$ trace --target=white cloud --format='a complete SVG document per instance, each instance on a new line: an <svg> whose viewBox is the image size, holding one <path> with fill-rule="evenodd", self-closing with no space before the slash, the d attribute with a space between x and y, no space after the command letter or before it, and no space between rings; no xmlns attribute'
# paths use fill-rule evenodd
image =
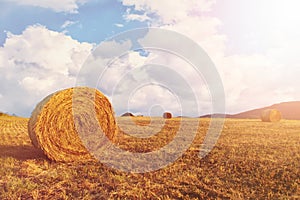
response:
<svg viewBox="0 0 300 200"><path fill-rule="evenodd" d="M126 11L126 15L125 13L123 17L128 21L140 21L142 22L147 21L151 19L148 15L147 17L147 13L140 14L136 14L132 13L132 11L129 7Z"/></svg>
<svg viewBox="0 0 300 200"><path fill-rule="evenodd" d="M49 30L45 27L38 25L27 27L20 36L9 33L3 47L0 47L0 80L3 83L0 87L0 91L3 96L0 101L1 109L8 112L28 116L37 103L43 98L52 92L75 85L76 78L77 74L83 63L92 50L93 45L88 43L81 43L62 33Z"/></svg>
<svg viewBox="0 0 300 200"><path fill-rule="evenodd" d="M57 12L61 12L76 13L78 12L79 5L81 5L87 2L89 0L21 0L23 1L17 0L3 0L6 1L13 2L18 4L21 5L26 5L39 7L51 9Z"/></svg>
<svg viewBox="0 0 300 200"><path fill-rule="evenodd" d="M204 81L191 69L191 65L179 57L163 52L153 50L149 50L146 56L141 56L141 52L131 50L136 41L127 40L123 40L119 38L119 42L115 40L103 42L96 48L91 57L86 61L83 69L77 79L81 84L100 89L111 101L116 113L121 114L126 112L128 108L131 112L148 115L154 105L159 105L165 109L171 111L176 115L182 115L180 106L184 106L185 115L189 115L198 116L197 108L193 101L193 92L190 90L194 89L198 96L203 102L210 98L205 87ZM178 98L186 97L186 99L177 102ZM166 67L160 66L156 66L156 64L163 65L166 63ZM190 88L190 84L197 87ZM144 42L140 41L142 48ZM150 34L148 37L152 37Z"/></svg>
<svg viewBox="0 0 300 200"><path fill-rule="evenodd" d="M98 83L97 87L109 97L116 113L121 114L128 110L135 113L141 113L145 115L149 114L151 108L155 105L159 105L165 109L171 111L176 115L182 115L181 110L187 115L199 116L195 99L198 98L201 103L197 104L202 113L209 113L210 106L203 106L205 102L210 101L210 97L203 79L193 70L191 65L181 58L161 51L149 50L148 56L140 56L139 52L127 50L131 47L128 42L120 43L113 41L102 44L103 50L96 49L94 53L94 58L90 58L86 63L87 67L81 75L82 81L85 85L92 87L96 87L96 83ZM114 59L114 55L118 55L115 51L124 47L123 52L127 53ZM111 62L109 60L107 52L111 52ZM107 47L108 51L102 51L106 49ZM105 52L104 56L101 52ZM184 106L184 110L180 109Z"/></svg>
<svg viewBox="0 0 300 200"><path fill-rule="evenodd" d="M79 22L77 21L72 21L68 20L66 21L65 21L61 27L63 29L64 29L77 23Z"/></svg>
<svg viewBox="0 0 300 200"><path fill-rule="evenodd" d="M156 105L161 107L164 111L177 111L176 115L181 110L180 103L177 98L172 92L167 90L163 88L158 85L146 85L143 87L137 89L139 90L134 91L132 95L128 100L128 107L136 112L141 112L147 115L151 115L151 108ZM157 113L156 116L160 116L163 114L161 113ZM171 104L169 103L172 102Z"/></svg>
<svg viewBox="0 0 300 200"><path fill-rule="evenodd" d="M190 16L195 16L199 15L204 12L210 11L212 6L215 2L215 0L176 0L171 2L169 1L163 1L141 0L123 0L122 2L124 6L133 6L135 10L130 10L127 13L128 16L135 16L134 19L138 19L136 11L141 12L140 16L146 16L150 19L151 14L154 14L159 17L153 20L160 20L164 23L176 23L185 19ZM145 20L145 17L141 18Z"/></svg>
<svg viewBox="0 0 300 200"><path fill-rule="evenodd" d="M150 26L157 26L184 34L198 43L208 54L216 65L224 83L227 105L227 111L231 113L267 105L282 101L300 99L299 82L300 45L299 32L288 31L283 33L280 28L272 30L265 41L266 49L262 52L247 54L232 53L230 56L227 51L228 38L220 32L221 20L209 13L216 2L212 0L176 0L172 1L128 0L122 0L124 6L133 6L123 15L126 20L148 21ZM49 30L42 26L30 26L20 35L14 35L8 32L8 37L3 47L0 47L0 81L5 84L0 85L0 93L4 96L0 99L1 111L21 113L28 113L41 98L58 89L71 86L75 83L78 70L93 47L93 45L86 43L81 43L64 34ZM146 98L150 94L156 95L169 109L177 110L179 106L174 104L174 97L164 90L156 85L149 85L139 90L127 101L125 106L119 101L123 101L121 94L129 88L134 87L137 82L143 79L155 82L162 80L169 84L178 86L178 91L182 92L185 88L181 84L172 82L176 74L172 77L167 69L153 70L146 68L136 69L148 63L160 64L170 67L170 72L179 72L182 78L188 80L188 84L196 87L196 96L202 101L199 109L207 112L211 109L207 103L210 99L209 93L202 80L198 78L188 66L174 56L161 53L157 56L152 52L146 57L141 55L137 52L131 52L113 63L107 70L103 79L98 83L99 77L97 73L90 75L90 71L97 70L99 64L107 65L107 59L116 54L126 52L134 45L129 41L122 41L104 42L102 51L94 53L104 57L94 59L95 64L88 73L86 78L94 83L100 84L104 92L113 91L117 93L108 95L116 105L123 105L116 110L121 112L128 103L131 107L144 114L153 104L157 104L157 98ZM55 4L48 1L23 1L24 4L50 8L59 12L76 12L79 4L86 1L63 1ZM125 81L118 88L114 88L116 84L126 74ZM66 21L63 27L71 25L72 21ZM174 47L180 46L180 43L173 42ZM168 38L156 38L164 41ZM115 26L122 27L120 23ZM140 40L141 46L144 41Z"/></svg>
<svg viewBox="0 0 300 200"><path fill-rule="evenodd" d="M245 54L234 53L229 55L227 51L227 46L230 42L226 36L220 32L220 28L222 21L209 13L217 1L203 0L194 0L190 1L186 0L162 1L138 0L134 1L130 0L122 0L124 5L133 7L127 13L126 19L132 15L136 16L132 20L138 19L137 15L143 17L147 16L150 26L157 26L182 33L197 42L208 54L212 59L216 65L222 78L225 89L227 105L227 112L232 113L238 112L252 108L264 106L283 101L300 99L300 92L298 86L300 83L298 77L300 73L299 65L300 59L298 55L300 44L299 31L286 31L282 32L285 26L280 26L279 29L270 29L265 40L266 48L264 52L256 52L249 54ZM167 65L175 64L170 59L168 64L161 59L156 62L161 62ZM285 24L290 23L285 19ZM298 27L296 24L292 27Z"/></svg>
<svg viewBox="0 0 300 200"><path fill-rule="evenodd" d="M140 13L141 16L153 16L149 21L151 26L156 26L178 32L191 38L203 47L209 54L213 52L214 57L219 59L223 57L224 53L226 37L223 35L218 34L217 28L222 23L216 18L203 15L203 14L211 10L211 6L216 2L212 1L174 1L170 2L164 1L165 2L149 1L123 1L123 5L132 6L136 9L127 13L129 14L127 15ZM211 112L212 108L209 103L211 100L209 92L204 80L195 73L195 71L191 66L183 62L180 58L173 55L169 55L164 52L158 52L158 56L151 62L171 67L171 70L179 73L181 77L191 86L183 89L195 92L194 94L198 100L198 108L200 112L199 115ZM159 39L163 43L169 39L167 38L153 38L149 32L148 34L144 39L139 41L142 47L145 39L155 39L157 43ZM181 47L179 43L175 41L167 47L177 49ZM194 113L198 110L194 107L189 108L190 113ZM180 92L182 88L179 83L175 84ZM171 80L173 77L168 74L166 78ZM173 105L172 101L166 101L168 105ZM185 99L192 99L192 96L187 95ZM151 74L157 77L162 76L159 74ZM179 112L176 109L172 112ZM189 103L185 102L186 106Z"/></svg>
<svg viewBox="0 0 300 200"><path fill-rule="evenodd" d="M117 23L113 24L117 27L121 28L124 27L124 24Z"/></svg>

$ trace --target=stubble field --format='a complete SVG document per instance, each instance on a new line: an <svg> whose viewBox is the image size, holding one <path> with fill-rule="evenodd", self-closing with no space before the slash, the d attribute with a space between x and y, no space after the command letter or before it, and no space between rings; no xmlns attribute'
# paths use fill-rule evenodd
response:
<svg viewBox="0 0 300 200"><path fill-rule="evenodd" d="M193 143L184 155L165 168L152 172L138 174L119 171L97 162L55 163L48 160L37 150L32 146L27 131L27 125L28 119L23 118L0 116L0 199L300 199L300 121L284 120L278 123L264 123L257 120L233 119L226 119L221 135L214 149L205 158L200 159L198 155L201 144L208 128L210 119L202 119ZM181 118L174 118L166 121L162 129L152 137L145 139L131 137L125 134L120 136L118 143L123 149L133 152L149 152L160 148L172 141L182 120L188 122L197 119ZM127 123L131 118L118 118L118 123L128 131L134 132L136 124L147 126L149 119L145 118L134 118L135 124ZM190 134L188 130L186 134Z"/></svg>

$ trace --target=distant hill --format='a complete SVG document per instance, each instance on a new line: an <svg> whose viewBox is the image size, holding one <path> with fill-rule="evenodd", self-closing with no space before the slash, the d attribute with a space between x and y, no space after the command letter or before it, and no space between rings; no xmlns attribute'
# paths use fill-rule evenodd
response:
<svg viewBox="0 0 300 200"><path fill-rule="evenodd" d="M256 118L260 118L261 112L266 109L276 109L280 111L283 119L298 120L300 120L300 101L295 101L291 102L285 102L262 108L252 110L240 113L233 115L229 116L232 118L247 118L251 119Z"/></svg>
<svg viewBox="0 0 300 200"><path fill-rule="evenodd" d="M220 113L217 113L213 114L208 114L200 116L200 118L225 118L223 117L229 118L233 118L234 115L226 114L225 115Z"/></svg>
<svg viewBox="0 0 300 200"><path fill-rule="evenodd" d="M294 101L292 102L285 102L266 107L256 109L236 114L226 114L225 117L228 118L250 119L260 119L261 114L263 110L268 109L276 109L280 111L283 119L296 120L300 120L300 101ZM214 117L212 118L224 117L224 115L222 114L210 114L201 116L199 117L203 118L207 118Z"/></svg>

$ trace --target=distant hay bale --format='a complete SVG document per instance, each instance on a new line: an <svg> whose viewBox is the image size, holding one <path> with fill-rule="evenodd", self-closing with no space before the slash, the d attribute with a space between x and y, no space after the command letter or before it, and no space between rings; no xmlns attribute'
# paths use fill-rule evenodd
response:
<svg viewBox="0 0 300 200"><path fill-rule="evenodd" d="M169 112L164 112L163 114L163 118L168 119L172 118L172 114Z"/></svg>
<svg viewBox="0 0 300 200"><path fill-rule="evenodd" d="M127 116L134 117L134 115L132 113L128 112L125 113L120 116L122 117L126 117Z"/></svg>
<svg viewBox="0 0 300 200"><path fill-rule="evenodd" d="M1 116L5 117L9 117L11 115L5 114L7 113L0 112L0 118Z"/></svg>
<svg viewBox="0 0 300 200"><path fill-rule="evenodd" d="M280 111L279 111L275 109L265 109L267 110L263 110L261 114L261 120L264 122L276 122L280 121L282 116L281 115Z"/></svg>
<svg viewBox="0 0 300 200"><path fill-rule="evenodd" d="M113 110L109 101L102 93L95 89L84 87L76 87L57 92L47 97L38 104L32 114L28 124L28 129L30 138L34 146L41 150L50 160L67 162L74 161L82 161L94 159L93 157L89 152L83 141L91 142L90 138L97 138L93 142L104 148L105 144L104 141L110 140L114 140L118 131ZM100 141L96 134L101 134Z"/></svg>

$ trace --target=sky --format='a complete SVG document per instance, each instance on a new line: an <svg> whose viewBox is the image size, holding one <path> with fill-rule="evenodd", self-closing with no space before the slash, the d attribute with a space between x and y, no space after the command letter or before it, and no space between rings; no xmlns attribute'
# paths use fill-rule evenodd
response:
<svg viewBox="0 0 300 200"><path fill-rule="evenodd" d="M0 0L0 111L21 116L29 117L38 102L53 92L82 84L97 88L109 98L117 115L130 111L136 114L151 115L159 115L164 111L169 111L177 115L185 114L194 116L220 111L214 108L214 88L204 73L196 73L195 68L180 55L161 50L147 49L145 44L162 44L169 39L167 35L154 37L152 30L136 35L130 35L125 32L138 28L153 27L183 35L203 49L216 68L215 82L219 76L224 89L226 108L226 112L232 114L281 102L300 100L300 55L300 14L298 10L300 2L296 0L254 0L250 1L230 0L169 0L163 1L145 0ZM167 44L170 50L177 49L186 41L181 40ZM195 52L186 50L189 54L197 56ZM101 61L93 59L101 54ZM80 82L84 78L89 81ZM86 75L86 69L90 70Z"/></svg>

